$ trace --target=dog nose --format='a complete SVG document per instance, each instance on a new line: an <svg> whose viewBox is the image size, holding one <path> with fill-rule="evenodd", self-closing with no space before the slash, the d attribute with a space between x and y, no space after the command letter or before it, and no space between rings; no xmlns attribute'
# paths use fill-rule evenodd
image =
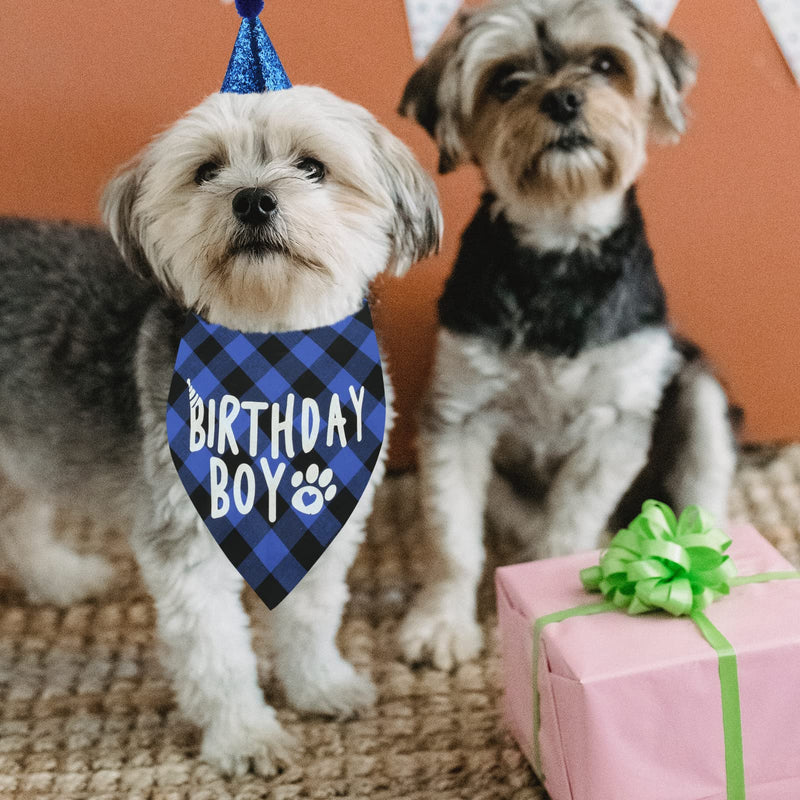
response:
<svg viewBox="0 0 800 800"><path fill-rule="evenodd" d="M232 204L234 214L240 221L248 225L257 226L265 224L273 216L278 204L277 199L273 193L259 188L252 188L239 191L234 198Z"/></svg>
<svg viewBox="0 0 800 800"><path fill-rule="evenodd" d="M574 121L577 117L583 104L583 97L574 89L560 88L548 92L541 101L540 110L557 123L564 124Z"/></svg>

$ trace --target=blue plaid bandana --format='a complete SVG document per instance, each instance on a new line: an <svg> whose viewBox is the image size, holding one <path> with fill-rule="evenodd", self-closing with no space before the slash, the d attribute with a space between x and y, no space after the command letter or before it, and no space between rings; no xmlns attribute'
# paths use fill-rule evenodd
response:
<svg viewBox="0 0 800 800"><path fill-rule="evenodd" d="M308 572L347 521L368 484L380 452L385 432L386 408L381 360L370 311L366 301L359 312L327 327L274 334L244 333L213 325L190 313L179 346L167 409L167 430L172 459L189 497L221 549L269 608L274 608Z"/></svg>

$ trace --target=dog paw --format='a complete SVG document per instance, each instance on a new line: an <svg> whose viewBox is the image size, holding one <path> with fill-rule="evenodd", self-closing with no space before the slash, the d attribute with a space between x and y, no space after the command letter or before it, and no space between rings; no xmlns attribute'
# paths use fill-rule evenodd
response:
<svg viewBox="0 0 800 800"><path fill-rule="evenodd" d="M408 663L415 664L429 661L438 669L449 672L459 665L474 659L479 655L483 645L483 635L480 627L475 620L466 614L443 608L441 604L430 606L425 604L414 606L401 625L399 635L400 646L403 656Z"/></svg>
<svg viewBox="0 0 800 800"><path fill-rule="evenodd" d="M201 757L226 776L240 777L251 771L263 777L273 776L281 769L291 764L298 746L296 740L281 727L272 709L265 704L243 717L235 714L225 715L224 723L213 723L206 729L203 739Z"/></svg>
<svg viewBox="0 0 800 800"><path fill-rule="evenodd" d="M311 667L307 666L301 671L299 670L284 678L283 683L290 704L298 710L346 719L354 716L372 707L376 700L376 688L368 677L358 673L350 663L338 656L319 662Z"/></svg>
<svg viewBox="0 0 800 800"><path fill-rule="evenodd" d="M320 472L318 464L311 464L304 473L299 471L294 474L291 480L291 484L296 490L291 499L291 503L294 509L303 514L311 516L319 514L325 502L330 502L337 493L337 487L332 483L333 473L329 467Z"/></svg>
<svg viewBox="0 0 800 800"><path fill-rule="evenodd" d="M29 601L35 604L51 604L63 607L103 594L108 587L115 572L107 560L98 555L80 555L66 548L59 547L57 552L52 550L53 558L48 557L48 566L44 568L35 576L28 576L26 587Z"/></svg>

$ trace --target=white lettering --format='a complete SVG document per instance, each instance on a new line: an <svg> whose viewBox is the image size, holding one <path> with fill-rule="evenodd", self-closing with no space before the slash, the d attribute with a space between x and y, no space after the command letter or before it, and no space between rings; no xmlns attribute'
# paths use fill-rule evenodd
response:
<svg viewBox="0 0 800 800"><path fill-rule="evenodd" d="M238 454L239 450L232 428L233 422L237 417L241 407L238 399L231 395L225 395L220 403L220 412L218 442L217 450L222 455L225 451L226 439L233 455Z"/></svg>
<svg viewBox="0 0 800 800"><path fill-rule="evenodd" d="M242 401L241 408L250 414L249 449L249 453L251 457L255 457L258 453L257 449L258 435L258 422L260 412L267 410L269 403L265 402L251 401Z"/></svg>
<svg viewBox="0 0 800 800"><path fill-rule="evenodd" d="M209 398L208 403L208 425L207 446L210 450L214 448L215 438L216 416L216 402L213 398Z"/></svg>
<svg viewBox="0 0 800 800"><path fill-rule="evenodd" d="M267 459L262 457L259 461L268 489L268 521L273 524L276 520L276 499L277 489L279 485L286 468L286 464L282 462L278 466L276 472L272 473Z"/></svg>
<svg viewBox="0 0 800 800"><path fill-rule="evenodd" d="M356 412L357 422L357 441L362 441L363 422L362 417L363 409L363 405L365 390L364 386L361 386L358 395L356 395L355 388L352 384L349 388L349 392Z"/></svg>
<svg viewBox="0 0 800 800"><path fill-rule="evenodd" d="M320 423L320 416L319 407L316 401L312 398L303 398L302 406L301 427L302 450L306 453L310 452L313 448L319 435Z"/></svg>
<svg viewBox="0 0 800 800"><path fill-rule="evenodd" d="M331 400L327 425L327 432L326 443L328 447L333 446L334 430L338 430L340 444L343 448L346 444L345 423L345 419L342 413L340 400L338 394L333 393Z"/></svg>
<svg viewBox="0 0 800 800"><path fill-rule="evenodd" d="M287 397L286 404L286 412L283 420L280 420L280 409L277 404L273 404L271 411L272 415L271 422L271 454L273 459L278 459L280 450L279 445L279 437L282 432L284 435L286 455L291 458L295 455L293 439L293 424L295 395L290 393Z"/></svg>
<svg viewBox="0 0 800 800"><path fill-rule="evenodd" d="M230 502L226 490L228 479L228 470L226 465L222 459L215 457L211 457L210 462L211 506L211 515L212 519L217 519L223 517L227 514L230 507Z"/></svg>
<svg viewBox="0 0 800 800"><path fill-rule="evenodd" d="M233 485L233 497L236 508L241 514L248 514L253 508L255 497L255 476L251 467L248 464L244 463L239 465L234 476ZM242 482L246 478L247 485L246 496L242 497Z"/></svg>

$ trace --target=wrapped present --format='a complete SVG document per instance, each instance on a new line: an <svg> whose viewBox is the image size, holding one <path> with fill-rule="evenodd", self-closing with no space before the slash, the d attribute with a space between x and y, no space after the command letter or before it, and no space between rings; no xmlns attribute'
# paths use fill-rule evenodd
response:
<svg viewBox="0 0 800 800"><path fill-rule="evenodd" d="M505 717L510 728L553 800L797 800L800 792L800 574L750 526L733 527L730 540L718 531L711 531L711 546L689 524L675 542L645 529L641 542L625 536L601 556L596 552L499 568L496 580L505 687Z"/></svg>

